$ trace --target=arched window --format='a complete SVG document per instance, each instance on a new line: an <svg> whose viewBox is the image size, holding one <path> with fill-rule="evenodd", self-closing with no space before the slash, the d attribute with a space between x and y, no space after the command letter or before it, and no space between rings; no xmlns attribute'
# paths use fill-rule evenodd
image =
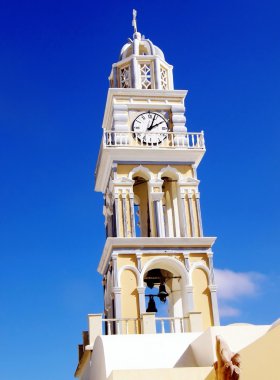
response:
<svg viewBox="0 0 280 380"><path fill-rule="evenodd" d="M163 208L165 227L165 236L170 237L180 236L179 228L180 230L179 221L178 205L177 192L178 194L177 185L177 179L173 179L170 177L162 177L163 183L162 189L164 194L163 199Z"/></svg>
<svg viewBox="0 0 280 380"><path fill-rule="evenodd" d="M151 235L150 217L149 208L148 186L148 182L145 178L136 175L134 178L133 176L134 182L133 190L134 194L134 208L135 222L136 236L146 237L150 237Z"/></svg>

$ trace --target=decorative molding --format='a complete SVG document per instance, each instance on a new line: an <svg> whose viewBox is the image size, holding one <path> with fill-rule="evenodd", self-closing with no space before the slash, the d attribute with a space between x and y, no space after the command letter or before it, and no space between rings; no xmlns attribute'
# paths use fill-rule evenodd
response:
<svg viewBox="0 0 280 380"><path fill-rule="evenodd" d="M142 269L140 276L140 286L144 286L144 276L147 271L151 269L158 268L172 270L180 274L184 284L188 284L189 282L189 276L183 264L177 259L173 257L161 256L153 258L146 262Z"/></svg>
<svg viewBox="0 0 280 380"><path fill-rule="evenodd" d="M148 178L144 178L150 180L151 180L152 176L153 178L153 173L147 168L144 166L140 165L131 170L129 174L128 173L128 177L131 181L134 175L139 172L144 173L146 174Z"/></svg>

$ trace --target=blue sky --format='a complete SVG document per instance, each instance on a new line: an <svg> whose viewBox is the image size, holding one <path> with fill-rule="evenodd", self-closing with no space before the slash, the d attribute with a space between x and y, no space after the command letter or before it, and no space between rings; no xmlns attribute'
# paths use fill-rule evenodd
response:
<svg viewBox="0 0 280 380"><path fill-rule="evenodd" d="M220 304L224 314L223 323L242 321L252 323L270 323L280 316L279 295L280 284L279 263L280 224L279 187L279 103L280 93L279 7L277 1L240 0L232 1L132 1L112 2L33 0L26 1L2 0L0 7L0 40L1 72L0 109L0 197L1 201L0 238L0 337L1 377L6 380L22 379L59 380L71 379L77 362L76 344L81 341L81 331L87 328L86 314L103 311L101 279L96 270L104 242L104 223L102 213L102 195L93 192L94 183L93 174L101 137L101 127L111 64L117 61L121 47L132 34L131 19L132 8L138 9L138 29L163 50L167 61L174 66L175 89L189 89L186 103L188 131L205 131L207 152L198 170L205 235L219 236L214 249L214 260L220 285Z"/></svg>

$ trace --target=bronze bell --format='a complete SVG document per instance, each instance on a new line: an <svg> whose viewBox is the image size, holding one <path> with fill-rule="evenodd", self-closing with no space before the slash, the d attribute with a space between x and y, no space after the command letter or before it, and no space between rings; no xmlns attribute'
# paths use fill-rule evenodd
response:
<svg viewBox="0 0 280 380"><path fill-rule="evenodd" d="M156 313L157 311L156 305L154 300L154 296L153 295L149 295L149 299L148 306L146 310L146 312L151 312Z"/></svg>
<svg viewBox="0 0 280 380"><path fill-rule="evenodd" d="M163 283L159 285L159 292L157 296L158 296L161 302L165 303L166 301L167 296L169 295L166 291L165 284Z"/></svg>

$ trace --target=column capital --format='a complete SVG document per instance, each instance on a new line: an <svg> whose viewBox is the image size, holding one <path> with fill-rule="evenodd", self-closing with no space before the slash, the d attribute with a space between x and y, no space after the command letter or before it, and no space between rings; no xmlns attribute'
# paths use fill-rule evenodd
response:
<svg viewBox="0 0 280 380"><path fill-rule="evenodd" d="M193 195L193 191L190 189L188 189L187 194L188 198L191 199Z"/></svg>
<svg viewBox="0 0 280 380"><path fill-rule="evenodd" d="M145 291L146 287L137 287L138 294L145 294Z"/></svg>
<svg viewBox="0 0 280 380"><path fill-rule="evenodd" d="M186 285L185 288L186 292L189 293L193 293L193 286L190 285Z"/></svg>
<svg viewBox="0 0 280 380"><path fill-rule="evenodd" d="M112 290L114 294L121 294L121 289L122 291L121 287L113 287Z"/></svg>
<svg viewBox="0 0 280 380"><path fill-rule="evenodd" d="M215 285L208 285L208 287L211 293L212 292L216 292L217 290L217 286Z"/></svg>
<svg viewBox="0 0 280 380"><path fill-rule="evenodd" d="M158 201L162 200L164 193L162 192L151 192L150 195L152 200L154 201Z"/></svg>
<svg viewBox="0 0 280 380"><path fill-rule="evenodd" d="M136 252L135 253L137 258L141 258L142 256L142 251L140 250L136 250Z"/></svg>

